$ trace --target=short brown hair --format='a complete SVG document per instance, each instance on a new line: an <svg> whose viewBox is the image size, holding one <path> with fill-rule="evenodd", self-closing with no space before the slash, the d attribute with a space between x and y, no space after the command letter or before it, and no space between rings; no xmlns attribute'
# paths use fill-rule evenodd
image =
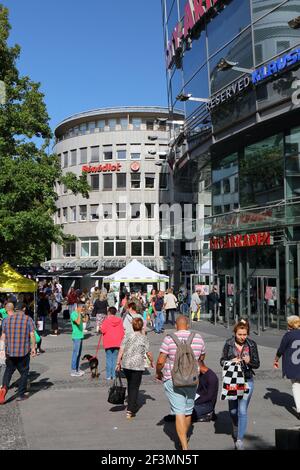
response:
<svg viewBox="0 0 300 470"><path fill-rule="evenodd" d="M132 321L132 326L134 331L141 331L143 328L143 324L144 326L143 320L140 318L134 318Z"/></svg>
<svg viewBox="0 0 300 470"><path fill-rule="evenodd" d="M234 326L233 332L236 334L237 330L240 329L245 329L247 330L247 334L249 335L250 329L250 325L248 320L246 319L240 319Z"/></svg>
<svg viewBox="0 0 300 470"><path fill-rule="evenodd" d="M108 308L108 313L112 315L116 315L117 311L118 310L114 307L112 306Z"/></svg>
<svg viewBox="0 0 300 470"><path fill-rule="evenodd" d="M128 304L128 309L133 309L131 310L137 311L136 304L133 302L132 302Z"/></svg>

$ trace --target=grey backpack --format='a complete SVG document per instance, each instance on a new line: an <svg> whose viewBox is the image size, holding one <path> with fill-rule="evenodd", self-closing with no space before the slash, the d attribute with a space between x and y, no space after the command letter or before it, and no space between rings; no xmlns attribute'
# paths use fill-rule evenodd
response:
<svg viewBox="0 0 300 470"><path fill-rule="evenodd" d="M192 332L189 337L187 341L180 341L175 334L169 334L175 343L177 347L173 368L171 373L172 375L173 387L191 387L197 386L199 381L198 377L199 375L199 371L198 364L191 346L193 340L196 332Z"/></svg>

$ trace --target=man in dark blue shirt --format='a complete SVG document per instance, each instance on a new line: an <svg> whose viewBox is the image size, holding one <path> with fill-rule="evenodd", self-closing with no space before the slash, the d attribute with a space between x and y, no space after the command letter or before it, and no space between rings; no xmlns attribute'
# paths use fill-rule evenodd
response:
<svg viewBox="0 0 300 470"><path fill-rule="evenodd" d="M161 333L163 329L164 323L164 314L162 310L163 310L164 300L164 295L162 291L159 291L157 296L154 302L155 325L155 332L157 333Z"/></svg>
<svg viewBox="0 0 300 470"><path fill-rule="evenodd" d="M218 379L217 375L202 362L201 363L200 368L199 383L196 394L194 406L193 414L192 418L193 422L204 422L214 420L216 419L215 412L215 407L217 399L218 391Z"/></svg>

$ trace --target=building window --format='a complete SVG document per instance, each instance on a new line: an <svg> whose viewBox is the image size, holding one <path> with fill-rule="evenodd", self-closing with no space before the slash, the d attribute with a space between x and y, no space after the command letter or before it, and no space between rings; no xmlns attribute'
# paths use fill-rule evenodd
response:
<svg viewBox="0 0 300 470"><path fill-rule="evenodd" d="M154 256L154 240L150 238L142 240L141 238L131 239L131 256Z"/></svg>
<svg viewBox="0 0 300 470"><path fill-rule="evenodd" d="M70 209L70 222L76 222L76 206L71 206Z"/></svg>
<svg viewBox="0 0 300 470"><path fill-rule="evenodd" d="M141 127L142 120L139 118L133 118L131 122L132 122L133 128L134 129L138 129L138 131Z"/></svg>
<svg viewBox="0 0 300 470"><path fill-rule="evenodd" d="M155 204L153 203L146 203L145 206L145 217L148 219L153 219L154 217L154 210Z"/></svg>
<svg viewBox="0 0 300 470"><path fill-rule="evenodd" d="M107 145L103 146L103 156L104 160L112 160L113 158L113 150L111 145Z"/></svg>
<svg viewBox="0 0 300 470"><path fill-rule="evenodd" d="M75 166L77 163L77 150L71 150L71 166Z"/></svg>
<svg viewBox="0 0 300 470"><path fill-rule="evenodd" d="M126 203L117 203L116 205L117 215L117 219L126 219Z"/></svg>
<svg viewBox="0 0 300 470"><path fill-rule="evenodd" d="M121 118L120 121L120 125L122 130L127 130L128 124L128 119L126 118Z"/></svg>
<svg viewBox="0 0 300 470"><path fill-rule="evenodd" d="M99 120L96 122L96 126L99 130L100 131L104 131L105 125L105 120Z"/></svg>
<svg viewBox="0 0 300 470"><path fill-rule="evenodd" d="M99 190L99 175L91 175L91 182L90 187L91 185L92 190L97 191L95 190Z"/></svg>
<svg viewBox="0 0 300 470"><path fill-rule="evenodd" d="M95 129L95 121L92 121L88 123L88 128L90 133L94 133Z"/></svg>
<svg viewBox="0 0 300 470"><path fill-rule="evenodd" d="M75 257L76 255L76 245L75 241L74 241L65 242L65 243L63 247L63 256L66 257Z"/></svg>
<svg viewBox="0 0 300 470"><path fill-rule="evenodd" d="M148 189L154 189L155 185L155 173L145 173L145 188Z"/></svg>
<svg viewBox="0 0 300 470"><path fill-rule="evenodd" d="M160 241L160 256L168 256L168 242L166 241Z"/></svg>
<svg viewBox="0 0 300 470"><path fill-rule="evenodd" d="M95 146L91 147L91 162L98 162L99 160L99 146Z"/></svg>
<svg viewBox="0 0 300 470"><path fill-rule="evenodd" d="M116 126L116 119L109 119L108 121L108 125L110 129L111 130L115 130Z"/></svg>
<svg viewBox="0 0 300 470"><path fill-rule="evenodd" d="M87 206L85 205L80 205L79 208L79 220L82 221L86 221L87 219Z"/></svg>
<svg viewBox="0 0 300 470"><path fill-rule="evenodd" d="M68 221L68 213L67 208L63 208L63 223L67 223Z"/></svg>
<svg viewBox="0 0 300 470"><path fill-rule="evenodd" d="M130 156L131 160L140 160L141 158L141 154L139 153L131 153Z"/></svg>
<svg viewBox="0 0 300 470"><path fill-rule="evenodd" d="M58 224L60 224L61 214L61 209L57 209L56 217L57 223Z"/></svg>
<svg viewBox="0 0 300 470"><path fill-rule="evenodd" d="M116 177L117 179L117 189L126 189L126 185L127 177L126 173L117 173Z"/></svg>
<svg viewBox="0 0 300 470"><path fill-rule="evenodd" d="M97 257L99 254L99 242L97 237L92 237L90 238L81 238L80 241L80 256L83 257Z"/></svg>
<svg viewBox="0 0 300 470"><path fill-rule="evenodd" d="M99 220L99 205L91 205L90 208L90 217L91 221Z"/></svg>
<svg viewBox="0 0 300 470"><path fill-rule="evenodd" d="M146 121L146 129L149 130L154 130L154 121Z"/></svg>
<svg viewBox="0 0 300 470"><path fill-rule="evenodd" d="M131 256L142 256L142 240L140 239L136 239L138 240L131 241Z"/></svg>
<svg viewBox="0 0 300 470"><path fill-rule="evenodd" d="M63 194L67 194L67 187L64 183L63 186Z"/></svg>
<svg viewBox="0 0 300 470"><path fill-rule="evenodd" d="M86 163L87 161L87 148L81 148L80 151L80 163Z"/></svg>
<svg viewBox="0 0 300 470"><path fill-rule="evenodd" d="M124 237L124 239L120 238L112 239L114 238L106 238L104 241L104 256L108 257L119 256L126 256L126 241Z"/></svg>
<svg viewBox="0 0 300 470"><path fill-rule="evenodd" d="M159 189L164 189L164 190L168 189L168 173L160 173L159 176Z"/></svg>
<svg viewBox="0 0 300 470"><path fill-rule="evenodd" d="M63 154L64 160L64 168L68 167L68 152L64 152Z"/></svg>
<svg viewBox="0 0 300 470"><path fill-rule="evenodd" d="M106 204L103 204L103 218L106 219L112 219L112 204L110 203Z"/></svg>
<svg viewBox="0 0 300 470"><path fill-rule="evenodd" d="M81 125L80 123L79 130L79 135L85 134L87 130L87 125L86 123L82 123Z"/></svg>
<svg viewBox="0 0 300 470"><path fill-rule="evenodd" d="M108 190L112 190L112 174L103 174L103 190L108 191Z"/></svg>
<svg viewBox="0 0 300 470"><path fill-rule="evenodd" d="M117 150L117 160L126 160L126 150L122 149L123 150Z"/></svg>
<svg viewBox="0 0 300 470"><path fill-rule="evenodd" d="M140 217L140 208L141 204L139 203L135 203L131 204L131 219L139 219Z"/></svg>
<svg viewBox="0 0 300 470"><path fill-rule="evenodd" d="M144 240L143 245L143 256L154 256L154 241L149 239L150 240Z"/></svg>
<svg viewBox="0 0 300 470"><path fill-rule="evenodd" d="M131 173L131 189L140 189L141 175L140 173Z"/></svg>

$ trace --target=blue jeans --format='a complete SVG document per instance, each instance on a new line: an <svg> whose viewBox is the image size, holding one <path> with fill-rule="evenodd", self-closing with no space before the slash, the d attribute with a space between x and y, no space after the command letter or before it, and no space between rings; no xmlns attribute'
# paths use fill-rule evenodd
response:
<svg viewBox="0 0 300 470"><path fill-rule="evenodd" d="M73 345L72 362L71 369L74 371L78 371L79 367L81 351L82 351L82 339L73 339Z"/></svg>
<svg viewBox="0 0 300 470"><path fill-rule="evenodd" d="M161 332L162 329L164 325L164 315L162 311L158 311L156 312L155 323L155 330L157 333Z"/></svg>
<svg viewBox="0 0 300 470"><path fill-rule="evenodd" d="M243 396L243 398L239 398L235 400L229 400L229 410L233 425L234 433L233 437L239 440L243 440L246 431L248 419L247 411L254 387L254 383L253 379L247 381L249 388L249 393ZM237 429L237 436L236 433L236 427Z"/></svg>
<svg viewBox="0 0 300 470"><path fill-rule="evenodd" d="M109 349L105 349L106 357L106 379L115 378L115 371L119 348L107 348Z"/></svg>

